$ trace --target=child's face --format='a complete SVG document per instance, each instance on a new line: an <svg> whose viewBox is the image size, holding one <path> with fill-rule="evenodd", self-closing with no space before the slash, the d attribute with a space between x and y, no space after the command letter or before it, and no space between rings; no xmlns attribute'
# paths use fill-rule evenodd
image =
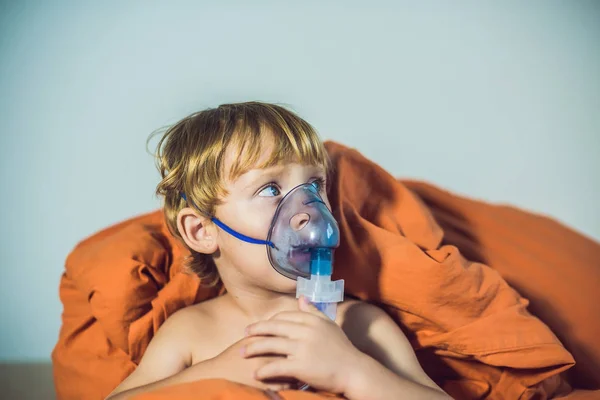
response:
<svg viewBox="0 0 600 400"><path fill-rule="evenodd" d="M321 166L305 165L297 163L287 163L264 169L252 169L236 179L225 183L228 194L216 209L215 216L226 224L244 235L259 239L266 239L274 213L279 203L288 191L301 184L315 182L320 184L321 195L325 203L330 207L325 188L325 171ZM265 245L250 244L240 240L221 230L218 230L217 241L220 250L215 254L215 261L219 264L222 277L237 275L236 281L241 280L254 286L281 293L291 293L295 291L296 282L279 274L270 264ZM228 166L227 156L225 162Z"/></svg>

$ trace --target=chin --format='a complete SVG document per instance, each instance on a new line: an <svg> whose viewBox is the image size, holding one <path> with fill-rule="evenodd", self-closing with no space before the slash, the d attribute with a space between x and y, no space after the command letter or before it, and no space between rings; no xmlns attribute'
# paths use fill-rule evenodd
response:
<svg viewBox="0 0 600 400"><path fill-rule="evenodd" d="M269 265L262 268L250 268L241 272L248 277L249 277L252 284L261 288L275 293L286 294L295 296L296 290L296 280L287 277L279 273Z"/></svg>
<svg viewBox="0 0 600 400"><path fill-rule="evenodd" d="M278 273L277 274L278 276L274 279L273 284L273 290L280 293L290 294L295 296L296 292L296 288L297 284L295 280L286 277Z"/></svg>

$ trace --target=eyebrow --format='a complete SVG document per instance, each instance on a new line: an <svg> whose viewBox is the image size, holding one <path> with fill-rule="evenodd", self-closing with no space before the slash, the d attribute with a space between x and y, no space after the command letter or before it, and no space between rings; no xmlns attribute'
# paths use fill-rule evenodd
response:
<svg viewBox="0 0 600 400"><path fill-rule="evenodd" d="M258 185L260 181L272 180L275 178L279 177L281 175L282 171L281 167L274 167L272 168L277 168L277 170L272 170L268 172L265 171L267 170L262 170L263 172L253 179L246 185L244 186L242 190L245 191Z"/></svg>
<svg viewBox="0 0 600 400"><path fill-rule="evenodd" d="M277 165L265 169L261 169L262 173L253 179L246 185L242 189L242 191L247 191L247 190L256 186L261 182L272 181L277 179L275 178L280 178L286 167ZM318 175L326 175L326 173L322 167L318 166L313 166L314 170L312 174L315 178Z"/></svg>

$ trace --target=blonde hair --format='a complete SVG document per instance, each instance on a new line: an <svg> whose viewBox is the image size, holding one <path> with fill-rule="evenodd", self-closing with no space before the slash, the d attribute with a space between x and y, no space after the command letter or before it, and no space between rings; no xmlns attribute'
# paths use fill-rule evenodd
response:
<svg viewBox="0 0 600 400"><path fill-rule="evenodd" d="M208 217L212 216L221 199L227 194L223 184L225 178L233 180L253 168L265 168L285 162L300 162L305 164L322 166L327 172L329 160L323 144L314 128L293 112L279 105L257 102L246 103L226 104L189 115L165 131L156 148L156 164L162 178L156 189L156 194L164 197L164 212L167 225L171 233L183 242L177 227L177 217L180 210L188 206ZM203 284L212 286L218 283L219 277L212 256L190 250L192 255L185 261L188 271L195 273L202 279ZM237 151L227 177L223 176L225 171L224 161L226 151L231 148ZM259 166L258 161L261 157L265 140L270 140L274 143L270 156ZM149 140L161 131L151 134Z"/></svg>

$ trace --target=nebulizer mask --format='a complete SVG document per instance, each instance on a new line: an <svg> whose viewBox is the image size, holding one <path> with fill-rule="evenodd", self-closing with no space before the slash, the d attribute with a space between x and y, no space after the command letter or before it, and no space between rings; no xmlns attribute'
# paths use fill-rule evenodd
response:
<svg viewBox="0 0 600 400"><path fill-rule="evenodd" d="M237 238L246 242L266 246L269 261L275 270L286 277L297 280L296 297L304 296L331 319L335 320L338 302L343 301L344 287L344 280L331 281L333 258L334 251L339 245L340 232L336 221L320 195L317 187L310 182L293 188L281 200L273 216L266 240L251 238L236 231L215 217L210 218L218 227Z"/></svg>

